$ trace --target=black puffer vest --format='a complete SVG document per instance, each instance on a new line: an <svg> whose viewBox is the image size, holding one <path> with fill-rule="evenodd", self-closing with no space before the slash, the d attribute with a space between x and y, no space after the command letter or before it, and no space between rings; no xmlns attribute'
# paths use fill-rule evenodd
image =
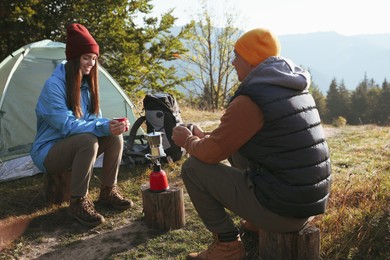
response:
<svg viewBox="0 0 390 260"><path fill-rule="evenodd" d="M329 195L331 182L331 172L330 155L318 112L314 100L307 90L301 91L270 85L249 84L240 87L232 99L239 95L249 96L262 109L264 116L264 126L255 136L240 149L240 153L250 160L250 169L248 173L256 187L256 196L261 204L276 213L284 216L302 218L324 213Z"/></svg>

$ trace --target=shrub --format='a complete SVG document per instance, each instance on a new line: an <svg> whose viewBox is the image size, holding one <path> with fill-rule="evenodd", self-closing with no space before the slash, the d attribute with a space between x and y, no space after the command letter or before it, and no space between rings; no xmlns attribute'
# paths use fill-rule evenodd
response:
<svg viewBox="0 0 390 260"><path fill-rule="evenodd" d="M333 120L332 125L336 127L345 127L347 123L347 121L344 117L340 116L338 118Z"/></svg>

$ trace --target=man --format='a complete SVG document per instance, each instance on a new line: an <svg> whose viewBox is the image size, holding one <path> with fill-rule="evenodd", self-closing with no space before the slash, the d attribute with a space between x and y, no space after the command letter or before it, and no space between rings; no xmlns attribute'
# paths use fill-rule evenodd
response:
<svg viewBox="0 0 390 260"><path fill-rule="evenodd" d="M308 92L310 81L309 73L296 65L291 61L280 56L280 43L276 36L267 29L254 29L241 36L235 44L235 58L232 63L236 71L241 84L230 101L218 127L210 133L206 133L195 124L192 132L185 127L179 126L174 129L172 137L176 144L185 148L191 156L182 166L182 178L194 206L206 227L214 234L215 242L204 252L188 254L187 259L245 259L245 249L240 239L239 233L226 211L228 209L246 220L246 227L252 226L274 232L293 232L302 229L311 217L325 212L331 184L331 174L330 157L319 115L312 97ZM219 163L228 158L233 167Z"/></svg>

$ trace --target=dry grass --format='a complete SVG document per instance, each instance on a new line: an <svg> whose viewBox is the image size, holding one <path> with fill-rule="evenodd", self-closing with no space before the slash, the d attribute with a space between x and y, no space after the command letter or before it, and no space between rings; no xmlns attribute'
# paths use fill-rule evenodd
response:
<svg viewBox="0 0 390 260"><path fill-rule="evenodd" d="M361 126L357 127L346 127L334 138L329 139L332 157L333 179L332 191L327 212L316 220L316 224L320 227L322 239L322 253L325 259L390 259L390 209L389 205L390 199L390 131L390 127Z"/></svg>
<svg viewBox="0 0 390 260"><path fill-rule="evenodd" d="M192 108L186 107L185 107L181 109L181 115L182 117L184 122L189 123L199 123L207 121L218 121L221 116L223 112L224 111L209 112L211 111L200 111Z"/></svg>
<svg viewBox="0 0 390 260"><path fill-rule="evenodd" d="M211 237L199 219L186 193L185 192L186 225L182 229L165 232L149 229L143 225L142 202L140 186L147 181L150 170L144 166L133 167L121 166L119 184L124 194L131 197L136 205L135 209L123 212L114 212L101 207L96 208L108 219L105 224L93 229L86 229L66 216L66 204L48 208L45 203L42 189L43 177L39 175L5 183L0 183L1 196L0 205L0 227L19 220L12 230L17 236L0 253L0 259L33 259L39 257L43 259L63 259L75 253L78 258L93 259L93 252L86 254L87 250L95 251L95 258L114 259L183 259L187 252L204 248L211 242ZM321 231L321 259L390 259L390 219L389 215L390 171L390 127L363 126L355 127L348 126L343 128L331 128L335 134L328 138L332 156L333 178L332 192L326 214L317 217L314 221ZM197 122L207 120L216 122L219 117L218 113L205 113L197 111L183 111L182 116L185 121ZM171 183L176 182L180 183L180 166L184 159L177 164L163 165ZM246 234L243 239L248 252L248 259L257 259L257 242L255 237ZM91 197L96 200L99 184L98 178L93 178L91 185ZM4 234L0 233L0 243L4 242ZM233 215L235 222L240 220ZM99 177L99 169L95 173Z"/></svg>

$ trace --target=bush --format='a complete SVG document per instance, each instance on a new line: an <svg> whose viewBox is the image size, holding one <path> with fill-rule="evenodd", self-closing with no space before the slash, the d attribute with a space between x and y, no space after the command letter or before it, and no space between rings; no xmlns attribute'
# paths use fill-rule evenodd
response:
<svg viewBox="0 0 390 260"><path fill-rule="evenodd" d="M347 123L347 121L344 117L340 116L338 118L333 120L332 125L336 127L345 127Z"/></svg>

